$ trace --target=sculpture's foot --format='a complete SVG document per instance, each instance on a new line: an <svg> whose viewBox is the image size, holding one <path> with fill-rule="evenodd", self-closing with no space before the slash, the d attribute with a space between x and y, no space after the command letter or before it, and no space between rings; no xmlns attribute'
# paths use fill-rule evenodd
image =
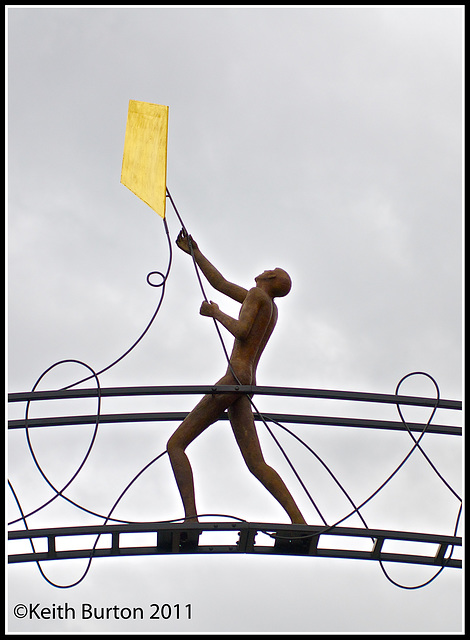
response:
<svg viewBox="0 0 470 640"><path fill-rule="evenodd" d="M202 532L203 531L194 529L195 530L183 531L181 532L179 538L179 549L183 551L187 551L195 549L198 547L199 537Z"/></svg>
<svg viewBox="0 0 470 640"><path fill-rule="evenodd" d="M297 554L302 553L308 554L312 540L312 536L298 531L284 531L276 533L274 547L278 550L282 552Z"/></svg>
<svg viewBox="0 0 470 640"><path fill-rule="evenodd" d="M174 531L170 530L163 530L158 532L157 537L157 547L162 551L174 553L195 551L198 547L199 537L203 530L195 529L190 529L188 530L178 530Z"/></svg>

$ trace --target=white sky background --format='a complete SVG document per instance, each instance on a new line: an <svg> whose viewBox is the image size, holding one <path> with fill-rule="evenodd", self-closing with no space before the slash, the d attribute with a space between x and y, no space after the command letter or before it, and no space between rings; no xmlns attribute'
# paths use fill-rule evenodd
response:
<svg viewBox="0 0 470 640"><path fill-rule="evenodd" d="M462 6L306 8L9 8L8 13L8 391L29 391L43 371L57 361L73 357L98 370L113 362L138 338L152 316L160 291L146 285L147 272L167 270L168 246L161 219L119 182L129 98L169 105L168 186L183 219L203 251L227 278L249 288L258 272L280 265L292 274L293 292L279 302L279 323L258 369L258 384L393 393L400 378L411 371L426 371L438 381L442 398L461 399L462 241ZM72 590L49 587L32 563L9 567L9 614L11 631L300 632L458 632L462 629L461 571L449 568L427 587L413 591L398 589L386 580L377 563L307 558L188 555L95 560L86 579ZM212 384L223 374L226 362L211 320L198 315L201 294L190 259L175 248L163 306L147 336L127 358L99 378L102 386ZM230 514L254 522L289 522L285 513L244 467L227 422L219 422L188 448L194 471L199 512ZM101 426L93 455L67 495L104 514L130 479L163 449L176 423ZM372 493L408 452L412 440L404 433L306 426L291 427L328 463L358 504ZM393 482L363 510L370 527L452 534L459 504L417 452ZM19 603L91 603L95 606L149 606L151 602L193 603L191 621L25 621L11 617L12 606ZM184 515L166 456L145 473L114 514L128 520L166 520ZM36 453L55 484L65 483L85 453L93 427L34 430ZM326 474L286 436L278 434L329 523L337 521L351 509ZM10 435L9 476L27 512L53 495L30 462L23 432ZM397 420L395 408L258 397L259 410L293 413L356 415ZM461 454L459 437L428 435L424 447L444 476L460 492ZM198 397L103 401L102 412L190 410ZM267 460L281 472L311 525L320 520L261 423L258 428ZM29 527L93 524L98 521L58 502L29 520ZM85 368L73 365L56 368L38 388L60 388L86 375ZM409 585L425 582L435 571L428 567L389 565L392 578ZM81 576L83 561L42 564L53 581L70 583ZM30 416L94 412L95 401L33 407ZM408 380L400 391L407 395L434 395L434 386L423 376ZM239 306L207 288L209 297L234 316ZM167 219L173 242L180 226L168 202ZM438 413L434 422L460 424L457 412ZM427 422L425 409L409 418ZM23 418L23 407L15 407L11 417ZM356 516L343 525L362 526ZM10 519L18 515L11 500Z"/></svg>

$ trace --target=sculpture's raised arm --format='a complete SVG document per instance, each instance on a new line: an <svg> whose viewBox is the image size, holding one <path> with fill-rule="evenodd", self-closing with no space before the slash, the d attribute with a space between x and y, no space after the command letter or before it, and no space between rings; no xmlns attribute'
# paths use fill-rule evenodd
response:
<svg viewBox="0 0 470 640"><path fill-rule="evenodd" d="M185 230L181 230L176 241L178 247L187 254L191 255L191 247L193 251L195 261L212 287L238 302L243 303L248 292L247 289L226 280L222 275L209 261L202 253L194 239L185 232Z"/></svg>

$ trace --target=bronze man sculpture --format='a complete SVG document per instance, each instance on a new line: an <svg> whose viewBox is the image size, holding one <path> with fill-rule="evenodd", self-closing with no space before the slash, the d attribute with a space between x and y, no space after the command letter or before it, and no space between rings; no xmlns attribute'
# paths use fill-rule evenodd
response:
<svg viewBox="0 0 470 640"><path fill-rule="evenodd" d="M208 281L215 289L242 304L238 319L234 319L222 312L214 302L203 302L199 314L217 319L235 338L228 368L225 374L216 385L256 385L256 369L261 355L275 327L278 314L273 298L287 296L291 287L291 279L283 269L277 268L264 272L255 278L256 286L249 290L227 281L200 251L196 242L183 229L176 240L177 246L187 254L191 254L192 249L195 261ZM249 397L243 394L229 392L205 396L188 415L167 442L167 450L184 507L186 522L198 522L195 500L192 469L185 448L209 426L218 420L222 413L227 410L234 435L248 468L278 501L295 524L306 524L305 520L286 486L276 471L265 462L257 434Z"/></svg>

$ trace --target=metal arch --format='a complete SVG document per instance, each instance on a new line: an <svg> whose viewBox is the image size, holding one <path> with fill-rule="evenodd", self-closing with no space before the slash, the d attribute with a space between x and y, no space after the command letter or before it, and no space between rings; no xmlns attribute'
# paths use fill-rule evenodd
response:
<svg viewBox="0 0 470 640"><path fill-rule="evenodd" d="M8 563L99 557L116 557L183 553L192 554L269 554L369 560L462 568L462 560L445 557L449 549L462 545L462 538L453 536L373 529L303 525L237 522L199 523L148 523L83 526L59 528L13 531L8 534L8 540L47 539L47 551L8 555ZM61 551L56 548L58 538L85 535L111 535L111 544L107 547L67 550ZM322 535L354 539L370 538L372 547L367 551L350 548L335 548L322 546ZM407 543L423 543L423 551L429 550L429 545L433 546L434 553L391 553L383 550L384 544L391 540ZM228 531L238 533L238 540L233 544L199 544L199 534L206 531L215 534ZM131 533L156 533L154 546L124 546L121 536ZM257 533L266 533L274 537L274 545L255 544Z"/></svg>
<svg viewBox="0 0 470 640"><path fill-rule="evenodd" d="M462 561L448 556L448 552L462 544L461 537L372 529L238 522L222 523L141 523L10 531L8 537L10 541L42 538L47 540L47 551L13 554L8 557L9 563L17 563L60 559L154 555L177 553L222 554L238 553L292 555L384 561L461 568ZM409 405L431 407L436 406L436 400L432 398L311 389L233 385L229 386L163 386L102 388L99 393L101 397L115 397L153 395L178 395L234 392L255 394ZM405 430L406 426L400 422L351 418L262 413L265 419L292 423ZM59 391L43 391L12 393L8 396L9 403L46 400L97 397L97 389L71 389ZM89 416L71 416L9 421L9 429L32 427L96 423L97 415ZM183 420L187 413L150 413L105 414L99 417L99 423ZM78 548L71 550L57 550L57 539L85 535L111 535L111 546L104 547ZM325 535L353 539L370 538L370 549L365 551L352 548L336 548L321 545ZM383 549L387 540L397 540L403 543L423 543L423 551L429 550L429 545L433 545L433 553L392 553ZM215 533L228 531L238 533L238 540L233 544L199 544L199 532ZM123 546L122 538L127 533L156 533L155 545L151 546ZM427 424L427 432L461 436L463 428L455 426ZM460 401L440 399L437 403L439 409L462 410ZM267 533L274 538L274 545L256 544L257 533ZM425 424L406 424L410 430L421 432ZM220 419L227 419L226 413Z"/></svg>

